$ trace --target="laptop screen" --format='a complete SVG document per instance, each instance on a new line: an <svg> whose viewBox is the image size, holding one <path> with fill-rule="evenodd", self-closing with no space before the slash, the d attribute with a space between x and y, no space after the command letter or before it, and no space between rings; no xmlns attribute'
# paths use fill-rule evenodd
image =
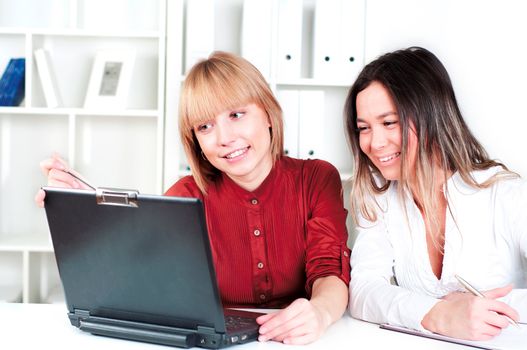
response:
<svg viewBox="0 0 527 350"><path fill-rule="evenodd" d="M56 257L69 311L80 309L89 311L90 315L193 329L198 325L212 327L218 332L225 332L223 313L215 276L202 203L199 199L143 195L137 195L137 207L131 206L97 204L97 193L90 191L45 187L46 195L45 207Z"/></svg>

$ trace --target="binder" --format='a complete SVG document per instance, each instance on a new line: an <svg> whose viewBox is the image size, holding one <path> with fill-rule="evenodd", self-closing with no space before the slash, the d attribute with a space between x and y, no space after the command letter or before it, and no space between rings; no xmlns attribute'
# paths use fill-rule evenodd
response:
<svg viewBox="0 0 527 350"><path fill-rule="evenodd" d="M187 8L186 15L186 30L185 73L198 61L209 56L214 49L214 8L215 10L214 0L193 0L186 3Z"/></svg>
<svg viewBox="0 0 527 350"><path fill-rule="evenodd" d="M365 0L342 0L341 15L341 24L338 63L340 77L344 78L344 82L350 85L354 82L364 64L364 47L365 25Z"/></svg>
<svg viewBox="0 0 527 350"><path fill-rule="evenodd" d="M313 44L313 78L317 79L328 80L337 78L342 74L339 70L339 48L341 33L341 0L317 0L315 6Z"/></svg>
<svg viewBox="0 0 527 350"><path fill-rule="evenodd" d="M308 159L326 159L326 153L324 148L325 142L323 135L324 125L324 110L325 94L323 90L304 90L299 92L299 158Z"/></svg>
<svg viewBox="0 0 527 350"><path fill-rule="evenodd" d="M25 58L11 58L0 81L0 106L7 106L11 107L20 105L24 98L25 88Z"/></svg>
<svg viewBox="0 0 527 350"><path fill-rule="evenodd" d="M365 0L317 0L315 6L315 12L313 42L313 79L330 80L349 85L353 82L363 65L364 59L364 50Z"/></svg>
<svg viewBox="0 0 527 350"><path fill-rule="evenodd" d="M277 79L298 79L301 75L302 29L302 0L279 0L278 7L278 28L277 57Z"/></svg>
<svg viewBox="0 0 527 350"><path fill-rule="evenodd" d="M53 108L62 106L62 99L59 90L54 70L51 61L49 53L46 49L38 49L34 51L36 65L47 106Z"/></svg>
<svg viewBox="0 0 527 350"><path fill-rule="evenodd" d="M291 157L298 157L299 127L299 91L295 90L279 90L277 93L277 98L282 108L284 124L284 154Z"/></svg>
<svg viewBox="0 0 527 350"><path fill-rule="evenodd" d="M272 43L271 39L272 29L272 1L252 0L244 0L243 7L242 21L241 50L242 56L253 64L262 74L268 81L270 77L271 65L271 47Z"/></svg>

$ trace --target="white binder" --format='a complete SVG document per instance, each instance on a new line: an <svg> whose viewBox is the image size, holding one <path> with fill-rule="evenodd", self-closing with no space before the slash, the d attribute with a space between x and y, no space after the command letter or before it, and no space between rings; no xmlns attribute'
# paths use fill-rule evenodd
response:
<svg viewBox="0 0 527 350"><path fill-rule="evenodd" d="M35 60L39 77L44 95L47 107L53 108L63 106L62 99L58 86L55 74L51 60L49 54L49 52L45 49L40 48L34 51Z"/></svg>
<svg viewBox="0 0 527 350"><path fill-rule="evenodd" d="M364 62L364 54L363 50L364 42L365 0L317 0L315 6L315 14L313 40L313 78L332 81L349 85L354 81Z"/></svg>
<svg viewBox="0 0 527 350"><path fill-rule="evenodd" d="M324 159L325 151L325 141L323 137L324 119L325 118L324 111L325 94L323 90L301 90L299 94L299 158L307 159L312 158Z"/></svg>
<svg viewBox="0 0 527 350"><path fill-rule="evenodd" d="M278 5L278 28L277 59L276 63L277 67L277 79L297 79L301 77L302 27L302 0L279 0Z"/></svg>
<svg viewBox="0 0 527 350"><path fill-rule="evenodd" d="M351 84L354 82L364 63L364 54L365 6L365 0L342 0L341 15L341 23L338 64L341 78L342 77L345 83Z"/></svg>
<svg viewBox="0 0 527 350"><path fill-rule="evenodd" d="M284 148L285 154L291 157L298 157L299 129L299 90L279 90L277 93L277 98L282 108L284 124Z"/></svg>
<svg viewBox="0 0 527 350"><path fill-rule="evenodd" d="M185 73L198 61L209 56L214 49L214 13L215 9L214 0L193 0L186 3L187 8L186 15L186 22Z"/></svg>
<svg viewBox="0 0 527 350"><path fill-rule="evenodd" d="M313 78L324 80L331 80L340 76L339 68L338 64L339 60L339 48L341 32L341 15L340 11L341 7L341 0L317 0L315 6L313 37Z"/></svg>
<svg viewBox="0 0 527 350"><path fill-rule="evenodd" d="M272 17L272 1L252 0L244 0L243 7L241 52L243 57L255 65L265 78L269 81L271 68L271 53Z"/></svg>

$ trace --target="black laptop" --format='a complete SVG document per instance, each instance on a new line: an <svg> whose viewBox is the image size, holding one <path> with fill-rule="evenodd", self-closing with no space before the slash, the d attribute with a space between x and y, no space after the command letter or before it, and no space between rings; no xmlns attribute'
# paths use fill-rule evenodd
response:
<svg viewBox="0 0 527 350"><path fill-rule="evenodd" d="M134 191L99 189L91 191L43 187L46 193L45 208L60 276L63 284L70 322L82 330L95 334L181 347L219 348L255 340L258 335L258 326L254 319L261 314L223 308L218 291L202 202L198 199L149 195L143 195Z"/></svg>

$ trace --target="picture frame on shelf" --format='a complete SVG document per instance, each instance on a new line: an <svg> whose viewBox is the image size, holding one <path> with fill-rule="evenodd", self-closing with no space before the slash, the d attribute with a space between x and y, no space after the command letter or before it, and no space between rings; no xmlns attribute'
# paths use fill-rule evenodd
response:
<svg viewBox="0 0 527 350"><path fill-rule="evenodd" d="M102 108L119 109L125 109L127 104L127 99L129 91L136 54L135 50L131 49L124 49L120 50L102 50L98 51L95 57L91 72L84 105L85 108L93 108L98 109Z"/></svg>

